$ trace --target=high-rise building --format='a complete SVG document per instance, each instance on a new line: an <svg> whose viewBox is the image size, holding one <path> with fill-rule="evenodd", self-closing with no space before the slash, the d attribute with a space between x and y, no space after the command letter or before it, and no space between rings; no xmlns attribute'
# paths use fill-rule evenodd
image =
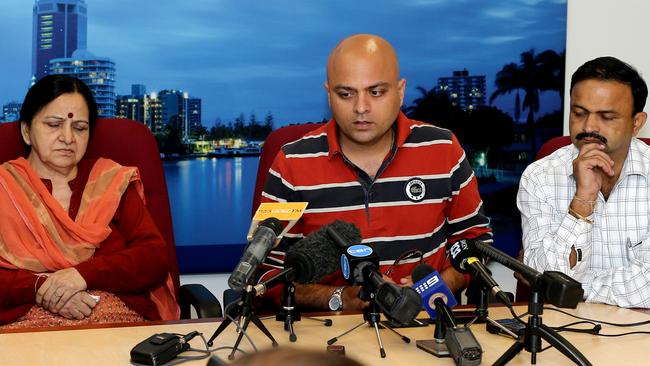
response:
<svg viewBox="0 0 650 366"><path fill-rule="evenodd" d="M139 97L142 96L146 95L146 86L142 84L132 84L131 89L131 95Z"/></svg>
<svg viewBox="0 0 650 366"><path fill-rule="evenodd" d="M19 120L20 112L22 107L22 103L14 101L3 105L2 114L2 120L8 122L15 121Z"/></svg>
<svg viewBox="0 0 650 366"><path fill-rule="evenodd" d="M37 81L49 73L49 63L51 59L71 57L75 49L87 49L87 8L84 0L36 0L33 7L32 63L32 80Z"/></svg>
<svg viewBox="0 0 650 366"><path fill-rule="evenodd" d="M452 77L440 77L438 80L438 86L439 90L447 92L453 105L458 106L464 110L471 110L486 103L486 99L485 95L486 87L485 75L480 75L470 76L467 69L460 71L454 71Z"/></svg>
<svg viewBox="0 0 650 366"><path fill-rule="evenodd" d="M183 94L182 90L166 89L158 92L157 96L160 101L162 109L162 120L164 124L168 125L176 123L178 128L182 128L182 123L180 123L184 116L184 109Z"/></svg>
<svg viewBox="0 0 650 366"><path fill-rule="evenodd" d="M159 92L157 96L161 104L162 120L164 124L174 126L180 130L184 139L187 139L197 131L197 128L201 126L201 98L191 98L188 93L181 90L170 90L166 89Z"/></svg>
<svg viewBox="0 0 650 366"><path fill-rule="evenodd" d="M200 98L196 98L190 97L188 101L188 119L190 135L195 135L198 133L198 129L202 126L201 120L202 114L202 102Z"/></svg>
<svg viewBox="0 0 650 366"><path fill-rule="evenodd" d="M139 121L145 123L145 120L143 114L140 109L142 104L143 100L139 98L132 95L116 95L116 112L115 117L120 118L124 118Z"/></svg>
<svg viewBox="0 0 650 366"><path fill-rule="evenodd" d="M58 58L50 60L50 67L49 72L52 74L64 74L76 77L83 81L90 89L93 93L98 107L98 117L114 117L116 113L115 94L115 64L111 59L104 57L97 57L86 50L77 50L68 58Z"/></svg>
<svg viewBox="0 0 650 366"><path fill-rule="evenodd" d="M163 127L162 110L162 103L158 97L157 93L151 93L149 96L149 119L151 122L150 128L153 132L157 132L162 131Z"/></svg>
<svg viewBox="0 0 650 366"><path fill-rule="evenodd" d="M116 98L116 118L126 118L142 122L152 131L156 132L161 130L161 106L157 99L157 94L146 95L146 86L139 84L132 84L132 95L118 95Z"/></svg>

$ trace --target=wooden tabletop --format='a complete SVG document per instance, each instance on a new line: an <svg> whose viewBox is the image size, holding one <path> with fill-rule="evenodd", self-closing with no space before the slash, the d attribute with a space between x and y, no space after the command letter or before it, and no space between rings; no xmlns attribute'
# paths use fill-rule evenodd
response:
<svg viewBox="0 0 650 366"><path fill-rule="evenodd" d="M0 335L0 360L2 365L129 365L129 351L136 344L154 334L164 332L185 334L195 330L202 332L207 340L218 327L219 321L197 321L129 326L120 326L5 333ZM337 344L345 346L346 355L368 365L395 365L455 364L451 359L440 359L417 348L415 340L433 339L433 326L414 328L404 328L397 330L413 340L408 344L388 330L380 330L387 357L380 358L376 336L373 328L364 326L340 338ZM613 365L644 364L649 356L650 335L633 335L620 338L601 337L585 334L563 332L562 334L595 365ZM319 322L304 319L293 324L299 340L294 343L290 342L282 323L268 318L264 322L281 347L297 347L324 350L328 339L335 337L363 321L362 314L330 316L334 323L330 328ZM634 322L650 320L649 313L605 305L580 303L577 309L567 309L571 313L579 316L613 322ZM488 365L501 356L513 343L513 339L485 332L485 324L474 324L471 328L484 351L482 364ZM570 365L571 361L554 349L549 349L537 355L537 365ZM545 310L542 318L545 325L559 326L576 320L570 317L553 311ZM233 346L237 335L234 325L230 325L215 341L215 346ZM252 323L247 330L259 350L269 348L271 343ZM604 325L601 334L613 334L636 330L650 331L650 324L633 328L622 328ZM494 319L509 318L509 312L504 307L490 307L489 316ZM530 353L522 351L508 365L530 365ZM247 352L252 352L251 344L244 338L240 347ZM190 342L194 348L202 348L202 340L198 337ZM230 351L223 350L215 353L225 360ZM206 365L207 359L186 363L190 365ZM519 314L526 311L526 306L517 306L515 311Z"/></svg>

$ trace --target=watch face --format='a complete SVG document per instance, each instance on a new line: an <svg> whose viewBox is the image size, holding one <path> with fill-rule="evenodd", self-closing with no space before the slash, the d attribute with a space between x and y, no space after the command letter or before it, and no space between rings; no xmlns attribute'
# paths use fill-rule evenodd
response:
<svg viewBox="0 0 650 366"><path fill-rule="evenodd" d="M332 296L329 301L329 306L330 310L335 311L340 310L341 306L341 300L340 296Z"/></svg>

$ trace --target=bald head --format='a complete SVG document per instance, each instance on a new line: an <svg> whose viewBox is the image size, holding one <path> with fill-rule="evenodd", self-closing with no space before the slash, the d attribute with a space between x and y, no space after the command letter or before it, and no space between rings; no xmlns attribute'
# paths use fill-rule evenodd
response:
<svg viewBox="0 0 650 366"><path fill-rule="evenodd" d="M363 62L371 64L382 69L387 79L391 80L397 80L399 76L399 69L397 57L393 48L385 39L371 34L358 34L349 37L340 42L331 53L328 59L327 66L327 72L328 82L335 75L353 63Z"/></svg>
<svg viewBox="0 0 650 366"><path fill-rule="evenodd" d="M399 70L397 58L393 47L381 37L365 34L349 36L338 44L330 55L327 64L327 80L324 84L332 114L340 130L340 143L343 148L357 147L361 148L376 147L382 160L392 141L392 126L398 116L403 100L406 80L399 78Z"/></svg>

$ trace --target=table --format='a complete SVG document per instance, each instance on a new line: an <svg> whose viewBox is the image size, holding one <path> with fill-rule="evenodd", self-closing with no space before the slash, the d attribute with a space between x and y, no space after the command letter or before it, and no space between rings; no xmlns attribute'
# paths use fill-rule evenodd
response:
<svg viewBox="0 0 650 366"><path fill-rule="evenodd" d="M197 329L208 339L219 325L218 321L195 320L131 326L96 327L88 329L35 331L0 334L0 364L5 365L129 365L129 350L136 344L155 333L163 332L188 333ZM413 340L410 344L404 343L398 336L387 330L381 331L387 355L385 359L380 358L374 329L363 327L341 338L337 343L345 346L347 355L367 365L424 365L428 364L453 365L452 359L440 359L417 348L414 340L432 338L433 326L401 329L402 333ZM599 337L593 335L563 332L562 335L581 351L593 365L627 365L647 362L649 354L650 335L632 335L621 338ZM294 344L288 341L288 333L283 330L283 323L270 319L263 320L281 347L297 347L324 350L328 339L336 336L362 321L362 314L329 316L335 323L330 327L325 327L322 323L304 319L294 324L298 339ZM614 322L634 322L650 320L650 313L600 304L580 303L577 309L565 309L572 313L584 317ZM503 354L515 341L504 336L487 333L484 324L474 324L471 328L484 350L482 364L489 365ZM554 348L538 354L537 361L538 365L570 365L570 361ZM573 322L574 318L552 311L544 310L543 323L550 326L557 326ZM215 341L215 346L233 345L237 335L234 326L230 325ZM270 348L270 342L252 323L249 327L249 333L259 349ZM638 330L650 331L650 325L631 328L621 328L603 325L601 333L610 334ZM511 317L505 307L490 307L489 314L492 319ZM508 365L530 365L530 353L522 351ZM242 348L249 353L252 349L245 337L242 342ZM198 349L203 343L198 336L190 343ZM205 365L207 360L188 362L187 365ZM218 355L226 361L229 351L218 351ZM526 306L515 306L516 312L520 314L526 311Z"/></svg>

